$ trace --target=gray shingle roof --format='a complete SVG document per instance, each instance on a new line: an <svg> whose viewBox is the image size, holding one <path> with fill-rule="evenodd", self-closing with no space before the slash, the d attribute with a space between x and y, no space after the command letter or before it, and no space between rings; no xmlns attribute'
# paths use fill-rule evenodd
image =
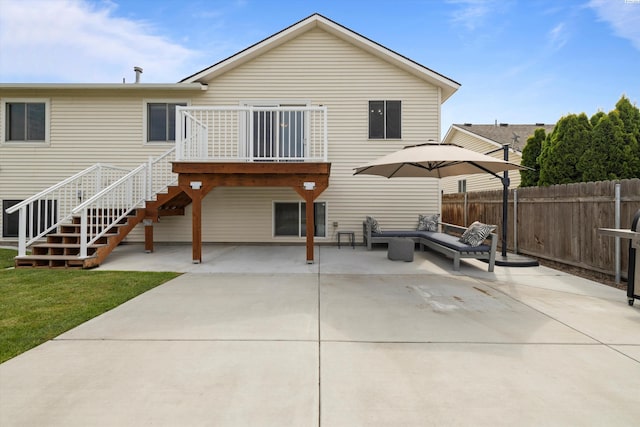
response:
<svg viewBox="0 0 640 427"><path fill-rule="evenodd" d="M529 137L533 135L536 129L544 128L547 135L553 131L555 124L544 124L540 123L534 124L507 124L503 123L497 124L454 124L453 126L467 131L495 142L501 145L509 143L511 148L518 151L522 151ZM515 144L514 141L514 136L517 136Z"/></svg>

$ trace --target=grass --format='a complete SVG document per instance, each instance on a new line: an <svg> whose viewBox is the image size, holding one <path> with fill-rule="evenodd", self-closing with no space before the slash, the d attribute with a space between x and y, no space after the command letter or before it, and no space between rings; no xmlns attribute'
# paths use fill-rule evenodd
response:
<svg viewBox="0 0 640 427"><path fill-rule="evenodd" d="M130 299L179 275L179 273L161 272L128 272L108 271L7 269L1 268L0 273L0 363L1 363L53 338L70 329L121 304ZM0 265L4 265L6 255L4 249L0 253ZM11 267L15 255L14 251L9 255Z"/></svg>
<svg viewBox="0 0 640 427"><path fill-rule="evenodd" d="M17 255L17 251L12 249L8 249L0 248L0 269L3 269L11 267L15 264L13 258Z"/></svg>

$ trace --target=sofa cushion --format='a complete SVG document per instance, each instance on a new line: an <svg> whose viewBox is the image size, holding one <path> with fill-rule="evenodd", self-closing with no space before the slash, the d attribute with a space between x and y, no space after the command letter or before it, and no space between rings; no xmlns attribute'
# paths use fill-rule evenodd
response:
<svg viewBox="0 0 640 427"><path fill-rule="evenodd" d="M424 215L420 214L418 220L418 224L417 231L430 231L434 232L438 230L438 221L441 214Z"/></svg>
<svg viewBox="0 0 640 427"><path fill-rule="evenodd" d="M431 232L411 230L386 230L388 231L383 231L376 233L372 232L371 235L373 237L407 237L411 238L422 237L426 237L431 234L434 234Z"/></svg>
<svg viewBox="0 0 640 427"><path fill-rule="evenodd" d="M428 238L432 241L440 244L449 248L462 252L489 252L491 248L487 245L483 244L475 246L460 242L460 240L458 237L443 233L432 233Z"/></svg>
<svg viewBox="0 0 640 427"><path fill-rule="evenodd" d="M479 246L489 235L492 232L496 229L495 225L484 224L478 221L476 221L469 226L469 227L462 235L459 240L461 243L465 243L471 246Z"/></svg>

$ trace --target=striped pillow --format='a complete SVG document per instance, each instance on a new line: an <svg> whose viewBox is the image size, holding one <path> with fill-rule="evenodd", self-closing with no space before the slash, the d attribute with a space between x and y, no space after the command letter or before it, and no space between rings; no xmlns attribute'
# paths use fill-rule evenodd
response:
<svg viewBox="0 0 640 427"><path fill-rule="evenodd" d="M432 231L434 232L438 230L438 220L441 214L425 215L420 214L418 220L418 224L417 231Z"/></svg>
<svg viewBox="0 0 640 427"><path fill-rule="evenodd" d="M490 233L494 231L497 227L493 225L484 224L478 221L476 221L469 226L469 227L463 234L458 241L467 244L473 247L476 247L483 243Z"/></svg>

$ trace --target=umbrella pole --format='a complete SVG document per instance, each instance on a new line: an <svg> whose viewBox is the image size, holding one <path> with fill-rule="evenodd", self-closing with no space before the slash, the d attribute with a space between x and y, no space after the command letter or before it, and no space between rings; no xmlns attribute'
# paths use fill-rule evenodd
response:
<svg viewBox="0 0 640 427"><path fill-rule="evenodd" d="M508 171L504 171L502 180L503 188L503 201L502 205L503 210L502 215L502 240L501 244L502 248L502 256L506 258L507 252L507 232L508 210L508 206L509 178ZM503 145L504 160L507 161L509 160L508 143Z"/></svg>

